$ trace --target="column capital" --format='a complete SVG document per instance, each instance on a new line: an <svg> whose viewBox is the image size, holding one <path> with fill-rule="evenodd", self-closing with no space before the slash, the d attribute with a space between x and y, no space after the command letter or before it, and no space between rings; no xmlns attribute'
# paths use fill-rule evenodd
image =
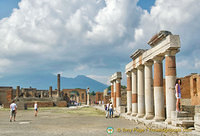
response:
<svg viewBox="0 0 200 136"><path fill-rule="evenodd" d="M137 68L134 68L130 71L134 73L137 72Z"/></svg>
<svg viewBox="0 0 200 136"><path fill-rule="evenodd" d="M148 61L143 64L146 66L152 66L153 65L153 61Z"/></svg>
<svg viewBox="0 0 200 136"><path fill-rule="evenodd" d="M157 56L153 58L154 63L161 63L163 61L164 57L165 56Z"/></svg>
<svg viewBox="0 0 200 136"><path fill-rule="evenodd" d="M131 77L131 71L129 71L126 73L127 77Z"/></svg>
<svg viewBox="0 0 200 136"><path fill-rule="evenodd" d="M179 49L173 50L175 49L171 50L167 50L165 53L165 56L175 56L177 52L181 51Z"/></svg>
<svg viewBox="0 0 200 136"><path fill-rule="evenodd" d="M119 77L117 80L116 78L116 83L121 83L121 79Z"/></svg>
<svg viewBox="0 0 200 136"><path fill-rule="evenodd" d="M144 69L144 65L140 65L136 68L139 69L141 69L139 70Z"/></svg>

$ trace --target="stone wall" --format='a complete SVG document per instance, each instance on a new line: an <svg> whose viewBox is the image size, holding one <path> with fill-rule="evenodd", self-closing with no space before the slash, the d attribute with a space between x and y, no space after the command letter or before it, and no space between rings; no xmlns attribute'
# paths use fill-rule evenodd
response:
<svg viewBox="0 0 200 136"><path fill-rule="evenodd" d="M7 104L11 102L13 98L13 91L12 87L0 87L0 104Z"/></svg>

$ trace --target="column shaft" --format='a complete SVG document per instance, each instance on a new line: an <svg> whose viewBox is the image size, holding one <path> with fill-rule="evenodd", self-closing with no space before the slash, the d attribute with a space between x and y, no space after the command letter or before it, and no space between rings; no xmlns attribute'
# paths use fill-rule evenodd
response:
<svg viewBox="0 0 200 136"><path fill-rule="evenodd" d="M112 105L114 102L114 86L112 82L111 84L111 99Z"/></svg>
<svg viewBox="0 0 200 136"><path fill-rule="evenodd" d="M132 92L131 81L131 73L127 73L127 114L130 115L131 113L132 107L132 103L131 99L132 95L131 97L132 93L131 90Z"/></svg>
<svg viewBox="0 0 200 136"><path fill-rule="evenodd" d="M49 89L49 96L51 99L52 95L52 86L50 86Z"/></svg>
<svg viewBox="0 0 200 136"><path fill-rule="evenodd" d="M60 74L58 74L57 77L57 97L60 97Z"/></svg>
<svg viewBox="0 0 200 136"><path fill-rule="evenodd" d="M155 58L154 63L154 98L155 112L155 116L154 120L157 121L163 121L165 119L164 106L164 100L163 83L163 70L162 61L163 57L157 57L159 58Z"/></svg>
<svg viewBox="0 0 200 136"><path fill-rule="evenodd" d="M138 85L138 112L137 117L141 118L142 117L144 116L145 112L145 106L144 91L144 68L141 64L138 68L138 74L137 72L138 76L138 83L137 81Z"/></svg>
<svg viewBox="0 0 200 136"><path fill-rule="evenodd" d="M16 91L16 98L18 98L20 93L20 86L17 86Z"/></svg>
<svg viewBox="0 0 200 136"><path fill-rule="evenodd" d="M165 62L165 76L166 80L165 78L166 88L166 115L167 117L166 122L171 123L171 111L175 111L176 109L176 100L174 92L175 88L176 72L176 60L174 55L176 54L171 54L171 52L168 52L165 56L166 61Z"/></svg>
<svg viewBox="0 0 200 136"><path fill-rule="evenodd" d="M138 108L137 97L137 71L135 68L132 72L132 116L136 116L138 112Z"/></svg>
<svg viewBox="0 0 200 136"><path fill-rule="evenodd" d="M121 104L121 84L120 79L117 79L116 82L116 106L119 110L119 108Z"/></svg>
<svg viewBox="0 0 200 136"><path fill-rule="evenodd" d="M114 86L113 84L114 88L114 95L113 106L115 110L116 108L116 81L114 81Z"/></svg>
<svg viewBox="0 0 200 136"><path fill-rule="evenodd" d="M154 95L153 97L152 81L152 64L154 63L148 62L146 63L145 64L145 110L146 112L145 119L152 119L154 116L153 105L154 107L153 103L153 99Z"/></svg>

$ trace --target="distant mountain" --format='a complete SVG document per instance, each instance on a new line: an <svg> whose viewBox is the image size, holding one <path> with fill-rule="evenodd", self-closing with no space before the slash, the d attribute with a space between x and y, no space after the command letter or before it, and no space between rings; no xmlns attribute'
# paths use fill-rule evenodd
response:
<svg viewBox="0 0 200 136"><path fill-rule="evenodd" d="M0 78L0 86L11 86L14 88L16 88L16 86L20 86L22 88L28 88L31 86L32 88L43 89L48 89L50 85L51 86L55 89L57 88L57 76L52 74L42 74L36 75L30 74L32 75L17 75ZM80 88L85 89L89 87L90 89L90 91L95 91L95 92L99 91L102 92L105 88L109 87L108 86L95 80L90 78L83 75L78 75L77 77L73 78L62 77L62 74L61 77L61 89L67 89Z"/></svg>

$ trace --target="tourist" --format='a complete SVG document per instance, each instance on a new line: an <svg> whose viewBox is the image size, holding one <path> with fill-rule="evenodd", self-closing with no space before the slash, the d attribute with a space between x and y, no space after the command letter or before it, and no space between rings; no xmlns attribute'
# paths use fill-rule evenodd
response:
<svg viewBox="0 0 200 136"><path fill-rule="evenodd" d="M12 118L14 115L14 121L15 121L17 110L17 105L15 103L15 99L14 101L13 99L12 104L10 104L10 122L12 122Z"/></svg>
<svg viewBox="0 0 200 136"><path fill-rule="evenodd" d="M37 100L34 105L35 115L36 118L38 111L38 109Z"/></svg>
<svg viewBox="0 0 200 136"><path fill-rule="evenodd" d="M180 106L181 92L181 80L180 79L176 79L175 87L176 93L176 100L177 98L176 105L176 111L180 111Z"/></svg>
<svg viewBox="0 0 200 136"><path fill-rule="evenodd" d="M108 118L109 114L109 104L108 102L105 106L106 114L106 118Z"/></svg>
<svg viewBox="0 0 200 136"><path fill-rule="evenodd" d="M113 118L113 106L112 102L110 102L109 109L109 117L112 118Z"/></svg>

